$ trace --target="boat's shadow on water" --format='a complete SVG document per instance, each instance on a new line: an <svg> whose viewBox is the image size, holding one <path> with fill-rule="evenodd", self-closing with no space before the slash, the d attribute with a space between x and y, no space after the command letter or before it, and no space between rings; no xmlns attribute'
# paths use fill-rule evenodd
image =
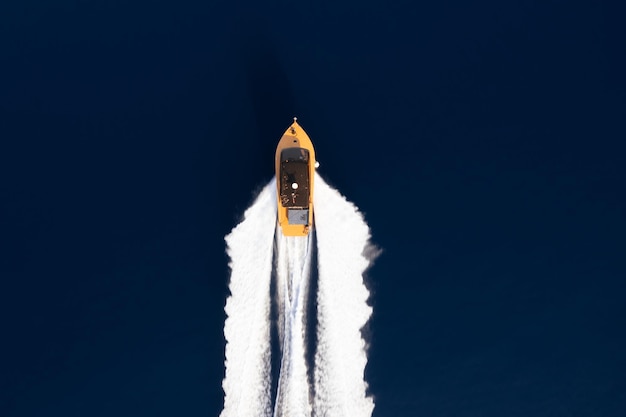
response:
<svg viewBox="0 0 626 417"><path fill-rule="evenodd" d="M208 138L206 148L202 150L205 154L219 154L211 168L213 176L222 179L215 182L215 189L211 191L223 197L225 210L221 215L225 222L232 221L232 212L242 213L253 201L274 172L275 148L286 128L291 124L296 111L291 86L267 28L259 18L252 16L241 16L238 21L237 26L245 29L234 34L237 38L233 43L235 50L232 57L236 72L237 88L232 89L234 96L229 98L232 107L231 114L221 122L225 124L226 137L218 141ZM233 221L241 221L238 217Z"/></svg>
<svg viewBox="0 0 626 417"><path fill-rule="evenodd" d="M248 17L243 19L246 28L246 36L242 37L240 49L248 95L255 118L257 138L264 142L274 144L294 116L297 109L289 79L282 64L275 45L265 23L256 18ZM272 149L270 145L267 160L273 160Z"/></svg>

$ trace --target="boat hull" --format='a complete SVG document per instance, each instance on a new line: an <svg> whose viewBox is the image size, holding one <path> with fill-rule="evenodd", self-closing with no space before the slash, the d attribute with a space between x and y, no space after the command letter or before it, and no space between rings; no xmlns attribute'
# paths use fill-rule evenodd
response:
<svg viewBox="0 0 626 417"><path fill-rule="evenodd" d="M294 123L287 129L281 138L276 149L275 160L275 167L277 190L278 223L284 236L307 236L313 227L313 203L315 160L315 153L312 142L309 137L294 118Z"/></svg>

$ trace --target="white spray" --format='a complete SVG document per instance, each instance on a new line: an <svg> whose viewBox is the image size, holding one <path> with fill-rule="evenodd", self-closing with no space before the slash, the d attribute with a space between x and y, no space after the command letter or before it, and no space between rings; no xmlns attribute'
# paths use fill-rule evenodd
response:
<svg viewBox="0 0 626 417"><path fill-rule="evenodd" d="M369 228L356 207L328 185L316 173L314 203L316 241L311 237L284 237L276 225L276 185L274 179L265 187L251 207L246 211L244 220L226 237L231 270L230 287L231 295L226 302L226 373L223 383L225 401L221 417L241 416L308 417L336 416L357 417L371 416L374 406L373 398L368 396L364 373L367 361L366 346L360 331L371 317L372 309L367 302L369 293L363 282L363 274L371 262L363 253L369 246ZM313 388L308 383L305 354L306 295L309 291L312 246L316 243L318 256L317 341L313 371L314 379ZM269 314L272 262L275 262L279 344L281 352L280 373L275 405L271 398L270 323ZM272 256L274 243L276 247L274 260Z"/></svg>
<svg viewBox="0 0 626 417"><path fill-rule="evenodd" d="M315 387L314 416L347 416L354 417L371 416L374 406L373 398L367 395L367 385L364 379L365 366L367 361L366 348L361 332L372 314L372 309L367 303L369 292L363 283L363 274L371 262L364 254L369 245L369 229L358 209L337 191L331 188L317 174L314 199L315 221L317 235L319 276L317 301L318 315L318 344L315 359Z"/></svg>
<svg viewBox="0 0 626 417"><path fill-rule="evenodd" d="M225 310L227 317L225 322L224 333L226 341L225 358L225 377L222 383L225 395L224 406L221 417L264 416L272 416L271 391L270 335L270 282L272 267L274 232L276 217L276 195L275 182L271 181L262 191L253 204L245 213L243 221L235 227L225 239L230 260L231 273L229 287L231 295L227 299Z"/></svg>

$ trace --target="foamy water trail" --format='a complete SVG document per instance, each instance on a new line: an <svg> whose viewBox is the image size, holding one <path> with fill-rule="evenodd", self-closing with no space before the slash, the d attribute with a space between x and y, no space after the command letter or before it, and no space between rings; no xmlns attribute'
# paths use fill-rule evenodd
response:
<svg viewBox="0 0 626 417"><path fill-rule="evenodd" d="M358 209L316 174L315 183L315 233L305 237L284 237L276 224L276 184L273 178L245 214L244 219L226 238L231 270L229 288L231 292L225 307L227 315L224 331L226 342L226 373L223 383L225 398L221 417L261 416L266 417L370 417L374 407L373 397L368 396L364 373L367 361L366 348L361 332L371 316L372 309L367 302L369 293L363 282L363 274L372 261L365 254L371 247L369 229ZM280 369L275 402L272 404L270 308L270 287L273 265L275 269L278 342L280 350ZM317 295L312 294L317 304L317 321L307 316L307 303L311 282L312 254L317 244ZM307 323L317 324L314 346L307 346ZM307 364L313 366L313 387L310 386ZM307 349L316 349L313 360L306 360Z"/></svg>
<svg viewBox="0 0 626 417"><path fill-rule="evenodd" d="M276 234L277 244L277 267L278 285L282 287L283 323L282 336L282 357L275 412L275 417L309 417L311 413L305 356L305 338L304 331L305 299L310 273L310 247L312 240L312 235L305 237L286 237L278 230Z"/></svg>
<svg viewBox="0 0 626 417"><path fill-rule="evenodd" d="M224 331L226 341L225 358L225 377L222 383L225 395L224 407L220 417L272 416L271 393L270 334L270 282L272 270L274 235L276 220L276 182L272 180L261 192L251 207L245 212L243 221L234 228L226 238L231 271L229 287L231 293L226 302L225 311L227 315Z"/></svg>
<svg viewBox="0 0 626 417"><path fill-rule="evenodd" d="M374 406L373 398L367 395L367 384L363 378L367 361L366 348L361 332L372 314L372 309L367 302L370 293L364 285L363 274L371 262L363 255L369 245L369 229L358 209L338 192L327 185L320 176L316 175L314 202L317 239L319 278L317 299L318 317L318 343L315 359L314 384L314 416L334 416L356 417L371 416Z"/></svg>

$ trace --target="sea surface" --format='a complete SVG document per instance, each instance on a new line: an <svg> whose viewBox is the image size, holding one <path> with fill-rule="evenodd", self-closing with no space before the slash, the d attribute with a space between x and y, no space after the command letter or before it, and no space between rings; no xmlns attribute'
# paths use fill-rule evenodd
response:
<svg viewBox="0 0 626 417"><path fill-rule="evenodd" d="M363 332L369 346L365 377L375 404L373 416L483 417L554 416L624 417L626 413L626 223L625 34L619 12L607 2L408 2L402 1L136 2L62 0L13 2L0 4L0 261L0 416L218 416L224 404L224 328L229 269L224 238L242 219L244 211L273 176L275 146L295 115L313 141L324 180L359 208L381 253L365 277L374 314Z"/></svg>

